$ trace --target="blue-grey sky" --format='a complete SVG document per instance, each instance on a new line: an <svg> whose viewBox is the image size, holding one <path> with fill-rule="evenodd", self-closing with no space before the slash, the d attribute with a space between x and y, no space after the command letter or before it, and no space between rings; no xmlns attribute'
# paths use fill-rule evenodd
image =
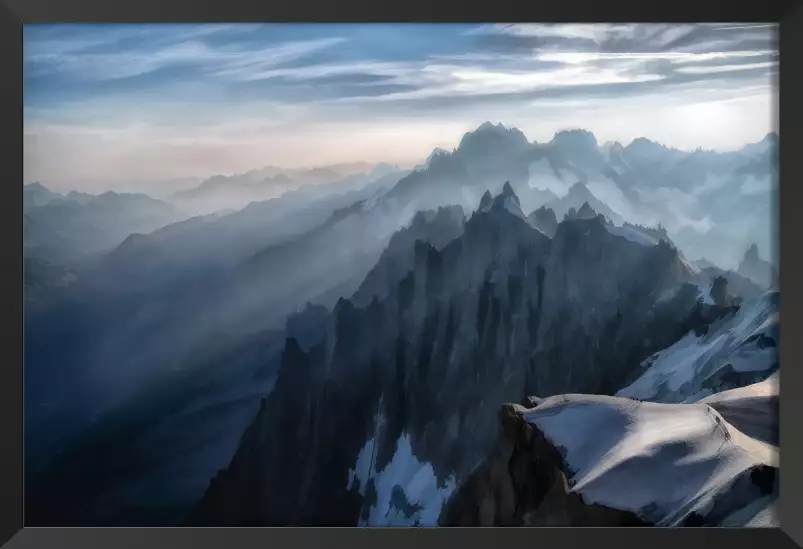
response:
<svg viewBox="0 0 803 549"><path fill-rule="evenodd" d="M594 132L600 142L645 136L679 148L732 149L761 138L775 127L774 88L777 60L774 25L668 25L662 24L592 25L336 24L38 24L25 26L25 181L39 181L52 187L98 190L184 177L240 172L268 165L292 167L359 161L386 161L409 165L422 161L435 147L453 148L463 134L486 120L520 128L532 140L545 141L561 129L583 127Z"/></svg>

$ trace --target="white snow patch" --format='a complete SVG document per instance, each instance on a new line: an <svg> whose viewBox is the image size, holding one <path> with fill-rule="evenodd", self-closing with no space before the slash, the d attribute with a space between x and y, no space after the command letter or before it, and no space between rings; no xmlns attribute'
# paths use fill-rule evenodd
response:
<svg viewBox="0 0 803 549"><path fill-rule="evenodd" d="M349 469L349 480L347 485L347 489L351 489L355 481L359 483L359 493L364 496L368 481L370 477L373 466L373 455L375 448L375 438L370 438L358 454L354 469Z"/></svg>
<svg viewBox="0 0 803 549"><path fill-rule="evenodd" d="M677 526L691 511L703 511L711 507L714 496L723 493L740 474L761 463L777 464L777 452L775 448L745 436L723 420L717 412L704 404L664 404L640 402L622 398L588 395L561 395L543 400L535 409L523 412L526 421L536 426L555 445L565 451L564 459L573 474L570 480L573 491L581 494L585 501L632 512L659 526Z"/></svg>
<svg viewBox="0 0 803 549"><path fill-rule="evenodd" d="M778 292L769 292L744 304L735 315L721 322L718 327L714 325L708 334L698 337L692 332L669 347L651 357L652 362L643 374L629 386L619 391L616 396L671 402L688 401L707 396L702 386L705 381L728 363L737 371L766 371L778 364L778 347L759 348L754 342L746 343L754 335L773 333L778 325L777 302Z"/></svg>
<svg viewBox="0 0 803 549"><path fill-rule="evenodd" d="M777 504L777 500L768 496L756 502L752 505L746 507L739 512L735 513L724 522L722 526L731 526L733 525L753 528L758 527L779 527ZM748 521L742 522L749 515L754 515Z"/></svg>
<svg viewBox="0 0 803 549"><path fill-rule="evenodd" d="M711 395L699 401L699 402L707 404L725 403L770 397L779 395L779 372L776 372L765 380L761 382L738 388L725 391Z"/></svg>
<svg viewBox="0 0 803 549"><path fill-rule="evenodd" d="M776 526L772 517L769 524L764 523L763 516L763 512L770 507L773 500L770 496L765 496L740 509L733 513L724 520L721 526L726 527L753 526L762 526L769 527ZM758 517L758 524L750 524Z"/></svg>
<svg viewBox="0 0 803 549"><path fill-rule="evenodd" d="M371 458L373 447L373 440L368 441L359 455L353 474L349 472L349 487L355 477L360 480L360 493L364 495L368 480L373 478L377 496L376 504L372 506L367 520L360 519L359 526L389 526L436 525L443 506L456 487L456 481L452 476L440 486L431 463L422 463L413 454L409 434L405 433L397 440L396 450L390 462L380 471L376 472L376 465ZM408 518L403 511L394 507L391 500L394 487L398 485L402 488L409 504L417 509Z"/></svg>
<svg viewBox="0 0 803 549"><path fill-rule="evenodd" d="M519 205L513 197L507 196L503 203L503 207L511 213L516 216L520 218L524 219L524 216Z"/></svg>
<svg viewBox="0 0 803 549"><path fill-rule="evenodd" d="M714 301L710 294L711 288L703 288L698 285L698 291L697 296L698 300L700 300L705 304L714 305Z"/></svg>
<svg viewBox="0 0 803 549"><path fill-rule="evenodd" d="M658 244L658 240L638 230L631 227L619 226L606 226L606 228L610 233L624 238L635 243L650 247Z"/></svg>

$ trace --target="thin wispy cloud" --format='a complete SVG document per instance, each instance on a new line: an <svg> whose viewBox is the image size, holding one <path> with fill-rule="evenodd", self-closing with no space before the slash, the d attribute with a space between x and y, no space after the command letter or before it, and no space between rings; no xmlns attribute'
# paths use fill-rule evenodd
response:
<svg viewBox="0 0 803 549"><path fill-rule="evenodd" d="M100 150L118 149L114 156L125 166L126 148L141 138L150 146L216 142L222 144L240 129L249 140L256 166L236 166L239 171L272 163L309 163L309 151L332 148L330 127L360 125L387 128L387 156L415 161L445 139L443 131L424 143L412 141L413 127L453 128L453 139L485 120L494 119L530 130L530 138L544 138L554 124L536 124L545 119L573 118L578 105L605 104L608 110L630 119L633 104L655 103L643 111L654 113L681 98L718 94L725 100L744 90L764 89L766 102L733 104L730 115L763 123L746 125L739 135L672 135L671 146L723 148L758 137L773 125L771 112L746 111L769 103L777 62L774 26L720 24L514 25L186 24L59 24L25 26L25 120L28 142L39 142L35 152L26 149L26 179L44 179L58 187L60 179L79 180L75 165L91 165ZM77 134L99 145L71 151L83 159L64 166L63 154L47 149ZM589 118L586 126L604 138L625 138L622 131ZM306 135L311 145L290 153L282 143L289 131ZM359 131L339 138L351 140L355 156L365 149L378 150L375 142L368 147ZM656 133L648 118L630 127L631 138ZM112 181L116 173L97 174L97 180ZM176 172L193 167L176 165L165 171ZM539 112L539 106L549 103L549 112ZM159 161L170 164L169 154Z"/></svg>

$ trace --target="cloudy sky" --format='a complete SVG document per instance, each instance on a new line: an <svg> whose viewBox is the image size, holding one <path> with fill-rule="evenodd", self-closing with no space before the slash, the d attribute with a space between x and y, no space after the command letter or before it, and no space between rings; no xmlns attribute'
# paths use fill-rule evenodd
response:
<svg viewBox="0 0 803 549"><path fill-rule="evenodd" d="M778 72L774 25L651 25L277 24L41 24L25 26L25 182L39 181L55 189L99 190L185 177L240 172L268 165L290 167L357 161L387 161L410 166L425 158L434 147L453 148L465 132L488 120L520 128L531 140L548 141L556 131L569 128L591 129L600 142L648 137L679 148L735 149L775 129L774 77Z"/></svg>

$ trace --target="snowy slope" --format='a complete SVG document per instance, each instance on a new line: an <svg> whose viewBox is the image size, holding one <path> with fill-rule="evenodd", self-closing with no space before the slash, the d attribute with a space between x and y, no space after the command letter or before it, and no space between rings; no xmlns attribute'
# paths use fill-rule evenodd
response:
<svg viewBox="0 0 803 549"><path fill-rule="evenodd" d="M779 371L764 381L747 386L718 393L703 399L699 402L709 405L720 413L726 421L733 425L745 434L771 444L777 445L779 441L778 423L779 419Z"/></svg>
<svg viewBox="0 0 803 549"><path fill-rule="evenodd" d="M698 336L691 332L671 346L647 359L641 366L646 370L635 382L618 392L617 396L630 397L661 402L693 402L721 390L750 384L768 378L778 367L778 314L779 292L768 292L760 297L745 303L737 313L713 324L705 335Z"/></svg>
<svg viewBox="0 0 803 549"><path fill-rule="evenodd" d="M623 237L628 240L645 246L654 246L658 244L658 241L654 238L646 234L631 227L621 226L606 226L606 229L612 234Z"/></svg>
<svg viewBox="0 0 803 549"><path fill-rule="evenodd" d="M769 377L765 381L747 386L721 392L702 399L699 402L711 405L740 402L771 397L779 395L780 372L776 372Z"/></svg>
<svg viewBox="0 0 803 549"><path fill-rule="evenodd" d="M454 478L450 478L440 484L430 463L421 463L413 453L409 434L403 433L396 442L396 450L390 462L380 471L376 471L375 458L375 438L368 440L358 455L354 468L349 471L348 489L357 486L361 494L365 497L369 482L372 481L376 496L372 505L363 511L359 526L407 526L420 525L425 526L436 525L443 505L455 489L456 484Z"/></svg>
<svg viewBox="0 0 803 549"><path fill-rule="evenodd" d="M658 526L678 526L696 518L715 525L726 520L732 525L744 525L766 509L772 498L767 498L767 484L772 485L777 464L777 448L746 436L729 424L712 408L704 404L659 404L614 397L587 395L557 395L540 401L536 408L522 411L523 419L540 430L553 445L560 449L570 474L571 489L582 496L584 501L630 512ZM770 470L769 479L756 484L756 467L763 473Z"/></svg>

